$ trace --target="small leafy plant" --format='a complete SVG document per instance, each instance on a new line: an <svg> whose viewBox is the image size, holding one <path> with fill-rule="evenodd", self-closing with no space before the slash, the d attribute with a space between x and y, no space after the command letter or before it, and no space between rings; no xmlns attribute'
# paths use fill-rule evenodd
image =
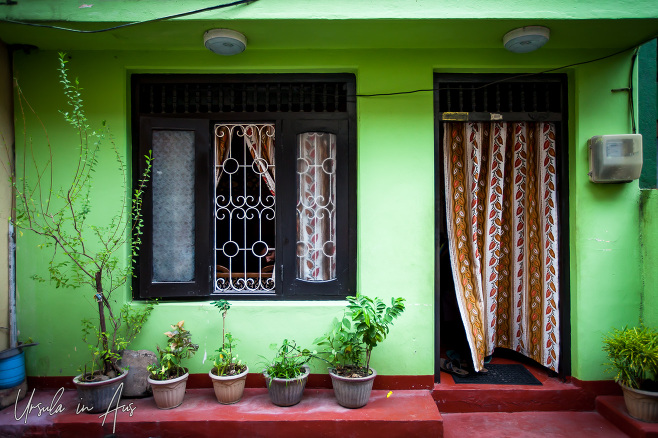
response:
<svg viewBox="0 0 658 438"><path fill-rule="evenodd" d="M323 335L312 342L322 349L318 354L332 366L332 368L341 374L353 374L347 370L355 371L364 368L365 360L365 347L355 330L352 330L352 325L350 320L345 312L342 319L334 318L331 324L331 328Z"/></svg>
<svg viewBox="0 0 658 438"><path fill-rule="evenodd" d="M268 362L264 371L271 379L275 378L286 379L293 379L305 373L303 366L308 363L313 356L311 351L298 347L294 340L285 339L280 347L275 344L270 344L270 349L276 351L274 358Z"/></svg>
<svg viewBox="0 0 658 438"><path fill-rule="evenodd" d="M370 375L370 361L372 350L385 339L394 321L405 309L404 298L392 298L390 307L386 305L380 298L373 298L358 294L354 296L346 297L348 302L346 312L341 320L334 319L331 329L313 342L324 349L320 354L327 356L327 360L331 363L337 374L346 377L364 377Z"/></svg>
<svg viewBox="0 0 658 438"><path fill-rule="evenodd" d="M152 380L168 380L183 376L188 371L182 364L183 360L191 358L198 350L198 345L191 342L191 333L184 328L184 321L180 321L176 325L172 325L172 330L164 333L168 338L168 344L166 348L162 349L157 345L158 362L153 364L148 365L147 369Z"/></svg>
<svg viewBox="0 0 658 438"><path fill-rule="evenodd" d="M231 306L229 302L225 300L221 300L211 303L217 307L222 315L222 345L211 358L214 365L213 372L219 376L230 376L237 375L245 371L247 367L242 361L238 359L238 355L233 353L233 351L237 345L237 341L230 332L225 331L226 316Z"/></svg>
<svg viewBox="0 0 658 438"><path fill-rule="evenodd" d="M641 323L640 327L614 329L603 338L603 349L607 354L610 362L608 363L609 369L615 373L615 381L631 388L652 391L658 391L658 331Z"/></svg>

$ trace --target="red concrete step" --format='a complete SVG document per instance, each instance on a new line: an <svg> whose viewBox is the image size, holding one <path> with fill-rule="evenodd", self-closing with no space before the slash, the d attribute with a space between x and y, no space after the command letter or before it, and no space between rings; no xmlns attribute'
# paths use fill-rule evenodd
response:
<svg viewBox="0 0 658 438"><path fill-rule="evenodd" d="M596 412L561 412L491 412L469 413L454 413L442 414L444 427L444 438L460 438L467 437L490 438L511 437L528 438L566 438L581 437L618 438L627 437L624 433Z"/></svg>
<svg viewBox="0 0 658 438"><path fill-rule="evenodd" d="M432 394L441 413L488 412L560 411L593 411L595 407L595 395L590 391L582 387L555 377L549 377L543 369L525 366L542 384L541 386L523 385L508 385L456 384L452 375L442 372L440 378L440 383L435 385ZM515 363L505 359L494 359L494 363Z"/></svg>
<svg viewBox="0 0 658 438"><path fill-rule="evenodd" d="M30 402L29 397L0 412L0 437L41 436L80 437L103 437L114 432L120 437L161 437L240 436L275 438L300 436L317 438L341 436L392 437L442 437L442 419L428 390L397 390L388 395L389 391L373 391L369 404L361 409L346 409L336 403L331 389L306 389L301 404L285 408L274 406L270 402L265 388L246 389L242 401L233 405L221 405L216 402L212 389L192 389L187 391L185 400L180 407L170 410L157 409L152 398L122 400L120 409L104 417L99 414L76 413L76 391L64 391L60 398L54 391L36 391ZM38 416L38 408L32 410L27 417L23 415L29 401L30 405L48 409Z"/></svg>
<svg viewBox="0 0 658 438"><path fill-rule="evenodd" d="M649 423L640 421L633 418L629 415L624 402L623 396L600 396L596 398L596 410L603 416L631 437L636 438L643 438L658 437L658 423Z"/></svg>

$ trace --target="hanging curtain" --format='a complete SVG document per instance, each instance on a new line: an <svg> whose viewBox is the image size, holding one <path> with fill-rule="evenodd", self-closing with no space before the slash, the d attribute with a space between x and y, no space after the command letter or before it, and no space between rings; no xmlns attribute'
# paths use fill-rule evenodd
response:
<svg viewBox="0 0 658 438"><path fill-rule="evenodd" d="M268 187L273 196L275 193L275 168L274 145L274 127L270 125L251 125L244 128L244 135L246 144L257 168L259 173Z"/></svg>
<svg viewBox="0 0 658 438"><path fill-rule="evenodd" d="M232 133L228 126L224 125L217 125L215 128L215 155L216 159L215 166L215 188L216 190L223 173L223 164L230 154L231 137Z"/></svg>
<svg viewBox="0 0 658 438"><path fill-rule="evenodd" d="M248 149L254 161L254 171L262 177L272 195L275 195L275 186L274 125L217 125L215 128L215 153L216 161L215 171L216 175L215 180L215 189L217 187L224 171L223 164L230 155L231 142L234 128L239 128L238 134L244 138L245 145Z"/></svg>
<svg viewBox="0 0 658 438"><path fill-rule="evenodd" d="M451 260L456 294L472 357L476 370L482 369L485 356L490 355L496 346L515 350L556 371L559 360L558 266L555 126L551 123L446 123L444 131L444 156L446 215Z"/></svg>
<svg viewBox="0 0 658 438"><path fill-rule="evenodd" d="M328 281L336 278L336 260L335 253L336 231L336 135L322 132L307 132L298 136L297 163L297 261L296 278L307 281Z"/></svg>

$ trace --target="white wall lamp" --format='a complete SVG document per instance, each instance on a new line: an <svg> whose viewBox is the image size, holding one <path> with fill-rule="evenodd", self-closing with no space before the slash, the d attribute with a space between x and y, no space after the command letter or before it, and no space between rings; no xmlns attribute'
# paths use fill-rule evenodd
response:
<svg viewBox="0 0 658 438"><path fill-rule="evenodd" d="M543 26L528 26L512 30L505 34L503 38L504 47L509 51L516 53L527 53L538 49L548 42L550 35L550 29Z"/></svg>
<svg viewBox="0 0 658 438"><path fill-rule="evenodd" d="M247 40L245 36L239 32L228 29L212 29L204 33L204 44L206 48L217 54L228 56L237 54L243 52L246 48Z"/></svg>

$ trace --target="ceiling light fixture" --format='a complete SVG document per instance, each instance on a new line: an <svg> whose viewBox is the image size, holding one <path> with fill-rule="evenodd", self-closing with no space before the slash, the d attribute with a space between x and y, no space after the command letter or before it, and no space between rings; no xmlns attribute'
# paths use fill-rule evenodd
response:
<svg viewBox="0 0 658 438"><path fill-rule="evenodd" d="M204 33L204 44L206 48L217 54L228 56L237 54L243 52L246 48L247 41L245 36L239 32L228 29L212 29Z"/></svg>
<svg viewBox="0 0 658 438"><path fill-rule="evenodd" d="M527 27L518 28L506 33L503 38L504 47L509 51L516 53L527 53L541 48L550 39L550 29L543 26L525 26Z"/></svg>

